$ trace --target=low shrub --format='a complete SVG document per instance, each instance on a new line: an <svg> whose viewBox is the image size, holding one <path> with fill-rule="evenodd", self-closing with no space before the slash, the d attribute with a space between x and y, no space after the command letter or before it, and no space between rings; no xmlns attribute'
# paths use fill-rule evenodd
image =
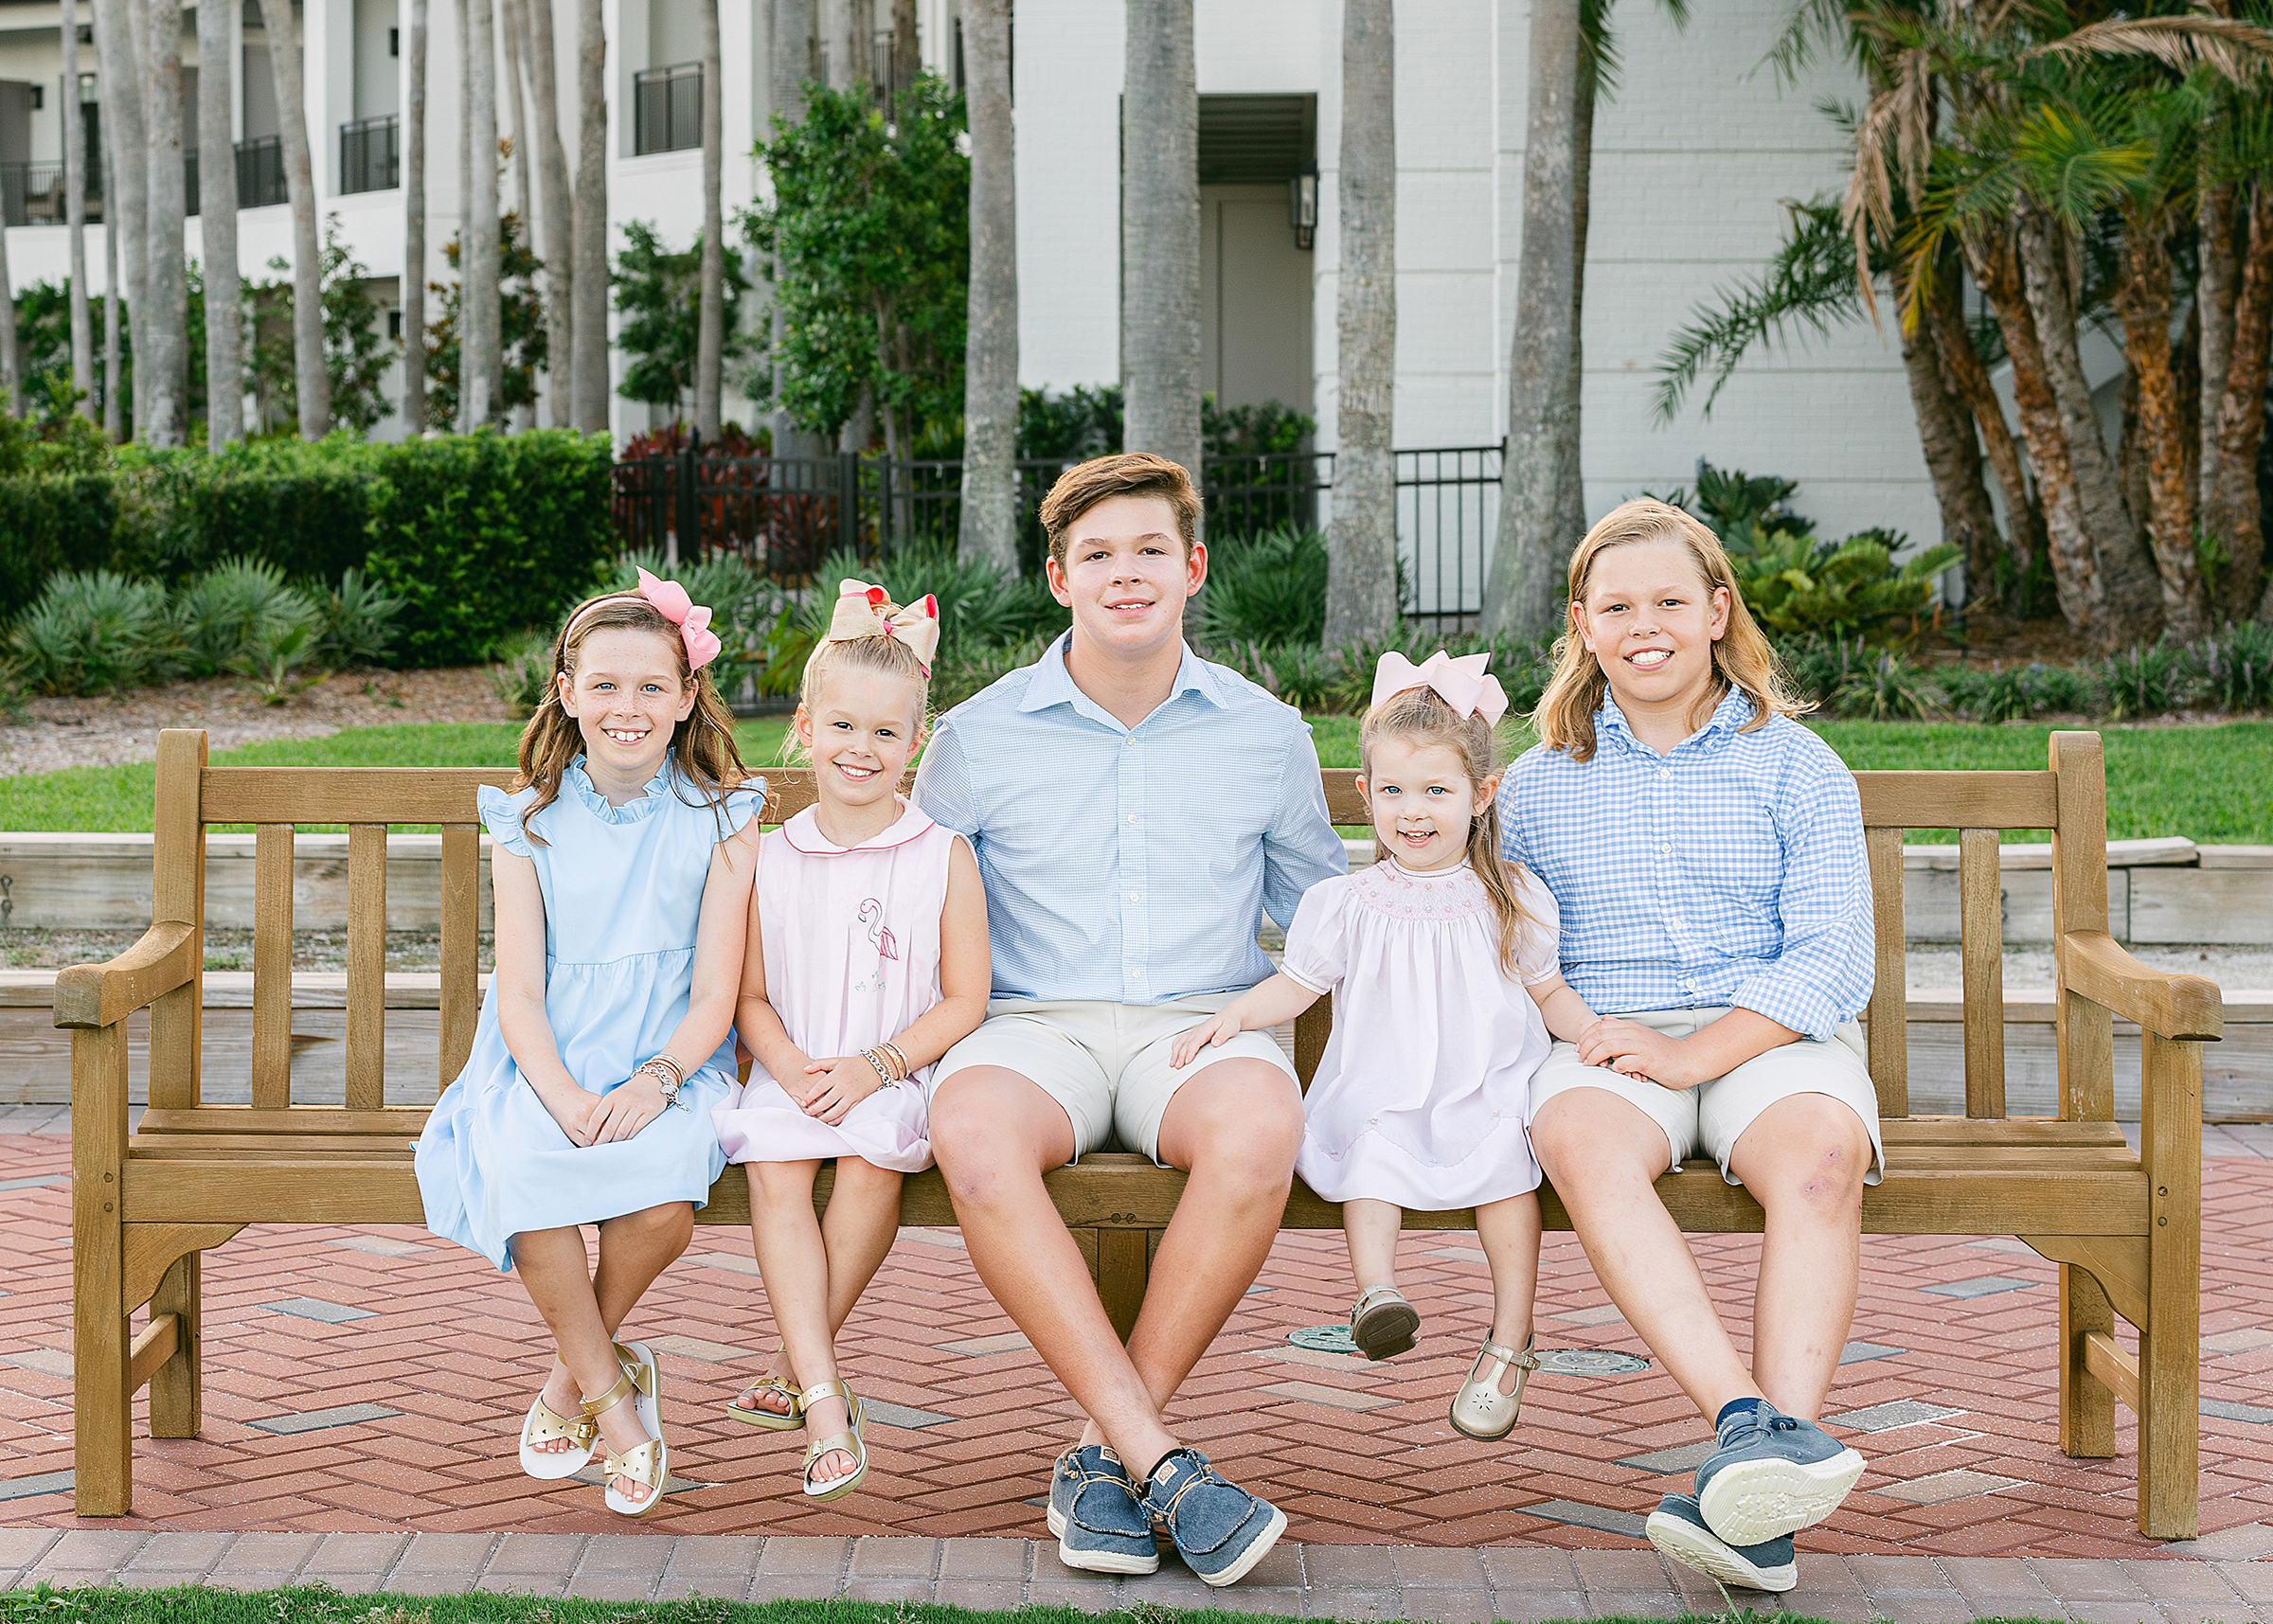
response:
<svg viewBox="0 0 2273 1624"><path fill-rule="evenodd" d="M317 657L334 669L383 664L395 637L394 623L403 608L404 600L388 595L367 580L362 570L350 566L342 572L340 583L316 603L321 628Z"/></svg>
<svg viewBox="0 0 2273 1624"><path fill-rule="evenodd" d="M1329 562L1326 538L1316 530L1300 526L1283 526L1241 538L1225 537L1209 549L1208 580L1196 629L1202 641L1212 647L1245 643L1276 646L1300 644L1315 647L1323 634Z"/></svg>
<svg viewBox="0 0 2273 1624"><path fill-rule="evenodd" d="M2222 633L2197 641L2188 651L2202 696L2228 711L2273 708L2273 627L2255 620L2236 622Z"/></svg>
<svg viewBox="0 0 2273 1624"><path fill-rule="evenodd" d="M119 476L108 471L89 473L30 473L0 479L0 619L12 620L40 597L45 581L60 572L81 573L107 567L112 562L120 509Z"/></svg>
<svg viewBox="0 0 2273 1624"><path fill-rule="evenodd" d="M106 570L62 572L50 578L35 604L9 634L14 679L35 691L49 694L85 694L138 686L171 675L174 637L164 587Z"/></svg>
<svg viewBox="0 0 2273 1624"><path fill-rule="evenodd" d="M506 640L496 651L496 664L492 672L492 687L500 701L524 719L533 714L544 702L551 681L551 633L532 632Z"/></svg>
<svg viewBox="0 0 2273 1624"><path fill-rule="evenodd" d="M372 487L377 469L397 448L362 442L341 431L319 442L281 439L242 441L215 455L199 451L153 454L144 478L154 519L146 535L134 537L116 558L118 564L159 579L180 580L234 559L263 559L296 579L337 580L347 568L361 566L369 549Z"/></svg>
<svg viewBox="0 0 2273 1624"><path fill-rule="evenodd" d="M1891 650L1873 650L1860 634L1851 639L1811 634L1802 637L1783 639L1777 644L1777 654L1791 691L1831 716L1858 720L1922 719L1943 708L1948 700L1928 673Z"/></svg>
<svg viewBox="0 0 2273 1624"><path fill-rule="evenodd" d="M174 594L170 616L178 640L180 665L189 675L206 676L239 669L259 651L288 644L295 650L305 644L313 657L312 636L320 616L315 603L305 594L288 585L282 569L263 560L240 558L225 561Z"/></svg>
<svg viewBox="0 0 2273 1624"><path fill-rule="evenodd" d="M2093 672L2105 698L2108 714L2119 721L2169 714L2182 707L2193 677L2186 651L2165 639L2112 654L2099 662Z"/></svg>
<svg viewBox="0 0 2273 1624"><path fill-rule="evenodd" d="M1821 541L1807 533L1772 532L1750 526L1727 538L1728 554L1745 604L1763 626L1784 635L1824 634L1835 638L1858 635L1876 643L1897 633L1913 638L1932 617L1934 579L1960 558L1959 548L1947 545L1928 548L1898 566L1892 560L1904 538L1894 532L1864 532L1841 542Z"/></svg>

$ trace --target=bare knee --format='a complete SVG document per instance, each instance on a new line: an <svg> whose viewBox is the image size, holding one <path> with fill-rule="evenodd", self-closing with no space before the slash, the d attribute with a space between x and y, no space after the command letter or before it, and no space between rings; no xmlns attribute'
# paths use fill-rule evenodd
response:
<svg viewBox="0 0 2273 1624"><path fill-rule="evenodd" d="M681 1250L691 1240L693 1230L693 1210L690 1203L675 1202L663 1204L609 1221L604 1230L643 1245L674 1246Z"/></svg>
<svg viewBox="0 0 2273 1624"><path fill-rule="evenodd" d="M1766 1207L1848 1226L1858 1222L1862 1193L1872 1160L1872 1148L1864 1125L1851 1108L1830 1096L1808 1095L1781 1101L1741 1138L1730 1166Z"/></svg>
<svg viewBox="0 0 2273 1624"><path fill-rule="evenodd" d="M1040 1093L1021 1079L1010 1078L1007 1085L986 1075L959 1074L933 1105L928 1130L934 1155L955 1205L986 1204L1007 1187L1038 1183L1044 1166L1071 1158L1070 1130L1062 1153L1039 1146L1028 1097Z"/></svg>
<svg viewBox="0 0 2273 1624"><path fill-rule="evenodd" d="M754 1205L773 1213L811 1207L817 1162L753 1162L745 1164Z"/></svg>
<svg viewBox="0 0 2273 1624"><path fill-rule="evenodd" d="M1259 1189L1284 1188L1290 1184L1296 1156L1301 1145L1304 1122L1299 1094L1274 1067L1257 1067L1269 1077L1240 1078L1187 1098L1181 1094L1172 1103L1172 1126L1164 1119L1162 1140L1167 1159Z"/></svg>
<svg viewBox="0 0 2273 1624"><path fill-rule="evenodd" d="M1630 1200L1636 1187L1649 1186L1670 1166L1672 1151L1661 1128L1633 1106L1603 1089L1577 1089L1556 1096L1541 1108L1529 1132L1539 1163L1568 1206L1584 1204L1590 1193L1616 1191L1618 1201Z"/></svg>

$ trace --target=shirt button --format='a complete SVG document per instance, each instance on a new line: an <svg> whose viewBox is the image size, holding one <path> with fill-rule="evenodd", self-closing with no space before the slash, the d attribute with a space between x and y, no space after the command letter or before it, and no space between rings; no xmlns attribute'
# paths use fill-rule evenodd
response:
<svg viewBox="0 0 2273 1624"><path fill-rule="evenodd" d="M1128 815L1127 822L1131 825L1135 825L1138 823L1138 816L1133 813Z"/></svg>
<svg viewBox="0 0 2273 1624"><path fill-rule="evenodd" d="M1136 892L1131 892L1128 899L1132 901L1136 901L1140 900L1140 894Z"/></svg>
<svg viewBox="0 0 2273 1624"><path fill-rule="evenodd" d="M1671 855L1673 849L1671 843L1666 843L1661 846L1661 853L1667 855Z"/></svg>

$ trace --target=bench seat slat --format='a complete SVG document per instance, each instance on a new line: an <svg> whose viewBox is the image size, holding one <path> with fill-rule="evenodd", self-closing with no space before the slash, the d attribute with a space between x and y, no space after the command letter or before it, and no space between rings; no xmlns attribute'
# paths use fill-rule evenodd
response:
<svg viewBox="0 0 2273 1624"><path fill-rule="evenodd" d="M427 1106L385 1107L372 1110L354 1110L332 1106L302 1105L280 1111L234 1106L210 1106L190 1110L147 1110L136 1130L139 1135L224 1133L234 1134L389 1134L405 1139L417 1138L430 1112Z"/></svg>

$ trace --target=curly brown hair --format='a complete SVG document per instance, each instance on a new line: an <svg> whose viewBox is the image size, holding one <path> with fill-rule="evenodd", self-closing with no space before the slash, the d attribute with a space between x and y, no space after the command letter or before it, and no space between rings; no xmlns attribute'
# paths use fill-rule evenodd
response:
<svg viewBox="0 0 2273 1624"><path fill-rule="evenodd" d="M584 600L567 618L551 650L551 677L543 700L526 726L520 741L514 791L534 786L539 793L522 815L523 828L530 839L545 844L534 826L535 815L557 799L564 772L584 748L579 722L560 706L560 678L573 679L583 641L596 630L621 629L649 632L665 640L672 650L681 685L694 687L695 703L688 717L676 724L671 741L674 781L694 789L701 800L723 818L724 794L748 776L734 736L732 715L707 671L690 671L681 630L636 592L608 594Z"/></svg>

